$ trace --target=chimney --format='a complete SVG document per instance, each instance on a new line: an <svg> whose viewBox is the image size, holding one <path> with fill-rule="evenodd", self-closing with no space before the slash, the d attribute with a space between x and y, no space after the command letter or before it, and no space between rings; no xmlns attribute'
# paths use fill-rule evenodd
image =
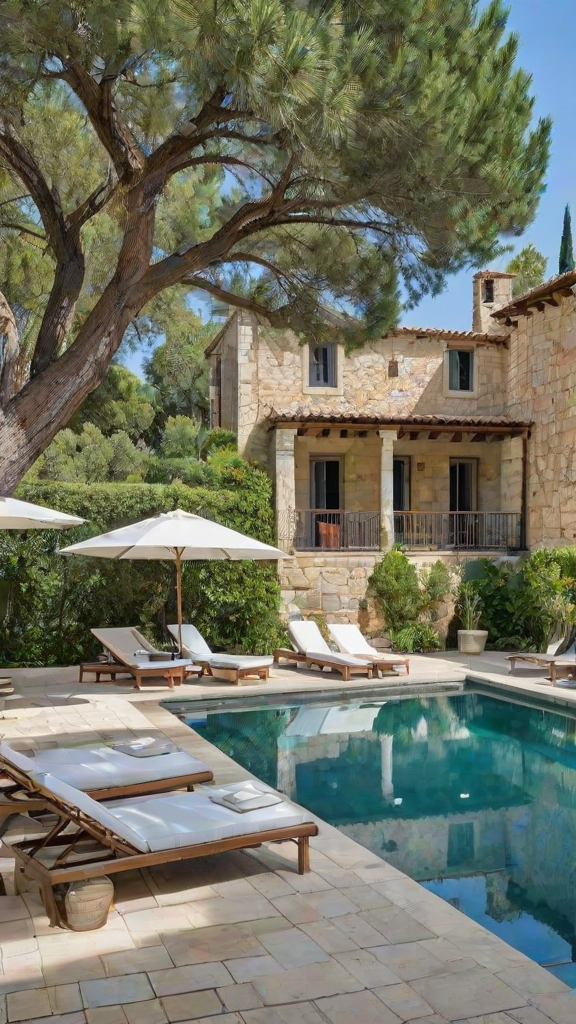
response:
<svg viewBox="0 0 576 1024"><path fill-rule="evenodd" d="M512 302L512 289L513 281L516 275L504 273L497 271L484 270L475 274L473 280L473 307L472 330L477 333L490 334L498 334L502 329L498 322L492 319L492 313Z"/></svg>

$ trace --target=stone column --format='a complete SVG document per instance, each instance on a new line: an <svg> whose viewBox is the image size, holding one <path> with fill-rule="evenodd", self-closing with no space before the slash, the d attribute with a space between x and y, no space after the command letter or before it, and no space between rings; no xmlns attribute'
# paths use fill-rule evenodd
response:
<svg viewBox="0 0 576 1024"><path fill-rule="evenodd" d="M381 440L380 489L380 516L381 546L382 550L389 550L394 542L393 485L393 445L398 436L395 430L379 430L378 434Z"/></svg>
<svg viewBox="0 0 576 1024"><path fill-rule="evenodd" d="M294 511L296 506L295 487L295 440L298 431L293 428L277 428L275 432L275 479L276 513L278 545L282 550L291 551L294 540L294 526L295 522Z"/></svg>
<svg viewBox="0 0 576 1024"><path fill-rule="evenodd" d="M504 437L501 443L501 512L522 512L522 493L523 477L522 473L523 445L522 437Z"/></svg>
<svg viewBox="0 0 576 1024"><path fill-rule="evenodd" d="M393 772L393 735L385 735L380 736L381 754L381 790L383 798L389 803L393 803L394 795Z"/></svg>

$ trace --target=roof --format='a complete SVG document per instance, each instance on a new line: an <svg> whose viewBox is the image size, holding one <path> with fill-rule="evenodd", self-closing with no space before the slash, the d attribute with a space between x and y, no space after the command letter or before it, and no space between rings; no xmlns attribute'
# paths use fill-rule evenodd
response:
<svg viewBox="0 0 576 1024"><path fill-rule="evenodd" d="M516 278L517 274L490 270L484 270L476 273L473 278L474 280L483 279L507 279Z"/></svg>
<svg viewBox="0 0 576 1024"><path fill-rule="evenodd" d="M369 413L341 412L333 413L322 411L312 406L301 405L288 411L279 411L271 409L267 417L271 424L302 422L329 423L351 423L362 425L402 426L407 425L425 427L495 427L513 429L526 429L531 426L531 422L516 420L503 416L464 416L433 414L396 416L379 413Z"/></svg>
<svg viewBox="0 0 576 1024"><path fill-rule="evenodd" d="M215 349L231 323L237 314L236 309L226 320L221 328L205 348L204 351L205 356L209 356Z"/></svg>
<svg viewBox="0 0 576 1024"><path fill-rule="evenodd" d="M491 316L496 320L505 322L514 317L528 314L529 307L533 305L543 310L545 304L558 305L554 297L557 293L568 295L572 294L571 288L576 284L576 269L563 274L554 276L544 283L518 296L509 304L495 311Z"/></svg>
<svg viewBox="0 0 576 1024"><path fill-rule="evenodd" d="M509 332L495 333L491 334L471 331L461 331L430 327L416 327L404 326L392 329L383 337L390 338L399 335L415 334L420 337L433 337L451 341L471 341L479 343L506 344L509 339Z"/></svg>

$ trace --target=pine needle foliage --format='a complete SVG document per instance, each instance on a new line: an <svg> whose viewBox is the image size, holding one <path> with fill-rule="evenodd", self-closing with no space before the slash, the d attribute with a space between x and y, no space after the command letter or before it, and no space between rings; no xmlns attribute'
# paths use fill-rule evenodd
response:
<svg viewBox="0 0 576 1024"><path fill-rule="evenodd" d="M447 276L465 266L485 264L498 252L500 235L519 235L535 216L548 160L550 121L534 122L530 75L516 64L518 39L507 32L503 0L492 0L482 9L476 0L55 0L4 0L0 12L0 234L6 246L1 270L21 328L17 344L12 329L0 376L0 455L4 427L18 453L3 464L0 487L10 488L100 380L127 330L166 290L185 287L317 339L337 333L350 345L360 345L394 326L399 316L399 282L413 303L425 292L439 292Z"/></svg>

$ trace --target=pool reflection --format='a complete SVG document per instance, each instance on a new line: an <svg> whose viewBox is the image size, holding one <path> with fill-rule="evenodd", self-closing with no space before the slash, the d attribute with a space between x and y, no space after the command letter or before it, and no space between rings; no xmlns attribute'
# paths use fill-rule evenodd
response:
<svg viewBox="0 0 576 1024"><path fill-rule="evenodd" d="M403 871L530 956L549 967L569 984L576 985L576 933L575 843L576 839L576 723L575 719L473 693L456 696L331 706L310 705L210 714L201 733L244 766Z"/></svg>

